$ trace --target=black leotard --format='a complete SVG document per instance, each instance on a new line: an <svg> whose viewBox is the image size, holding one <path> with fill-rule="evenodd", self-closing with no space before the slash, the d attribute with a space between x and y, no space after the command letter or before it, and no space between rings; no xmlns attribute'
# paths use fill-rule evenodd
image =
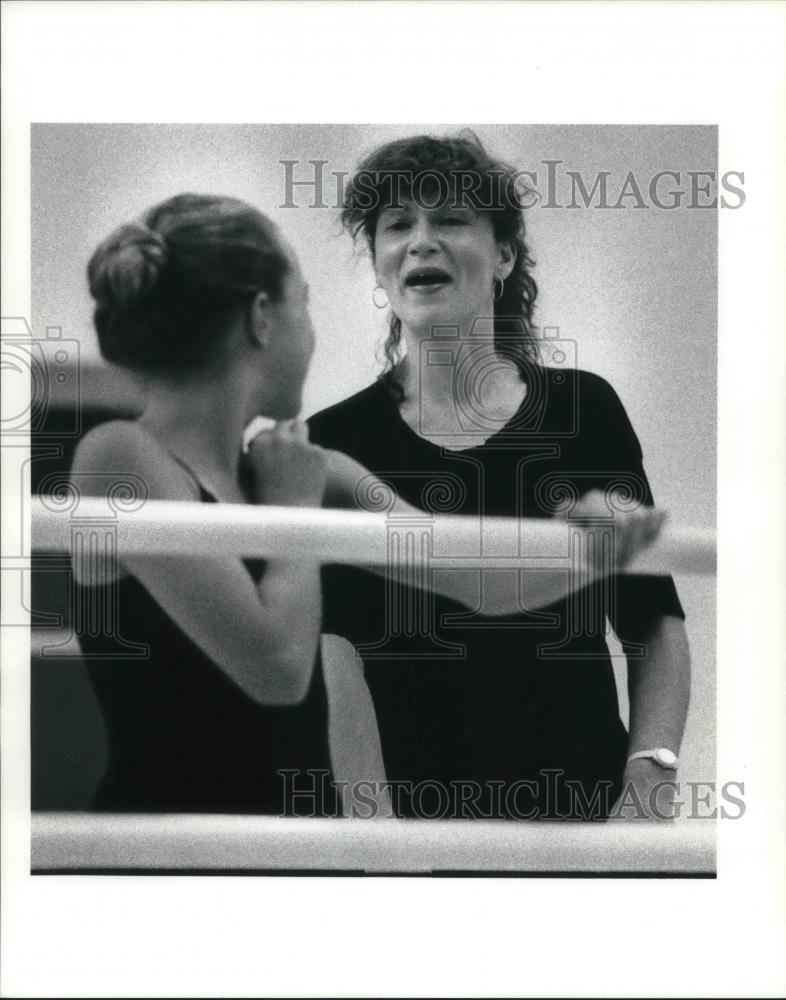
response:
<svg viewBox="0 0 786 1000"><path fill-rule="evenodd" d="M95 798L94 809L119 811L262 813L335 815L336 807L331 781L327 729L327 697L319 655L306 699L296 706L264 707L253 701L188 638L135 577L127 575L115 583L96 587L77 586L77 599L94 612L91 630L84 626L77 631L91 681L103 711L108 731L110 765ZM286 795L289 784L280 772L286 769L314 772L294 779L297 789L316 788L313 800L304 795L295 801ZM119 637L106 636L106 629L94 627L111 600L116 602ZM129 658L128 643L149 647L147 659ZM261 578L265 562L247 560L246 565L255 582ZM215 503L214 497L200 486L200 500ZM79 616L84 623L92 617L83 613Z"/></svg>

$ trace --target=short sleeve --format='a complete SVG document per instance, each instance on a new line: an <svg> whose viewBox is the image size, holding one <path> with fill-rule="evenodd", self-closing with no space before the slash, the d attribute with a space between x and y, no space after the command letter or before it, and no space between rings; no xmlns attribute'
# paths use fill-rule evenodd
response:
<svg viewBox="0 0 786 1000"><path fill-rule="evenodd" d="M613 579L613 600L609 612L609 620L622 645L639 643L658 618L664 616L674 616L684 620L685 616L673 579L670 575L647 575L617 574ZM640 443L622 403L614 389L604 380L594 377L594 391L597 395L594 410L600 425L595 429L602 437L606 457L605 468L619 472L621 483L629 483L631 488L646 506L654 506L654 499L648 478L644 469ZM613 477L605 484L612 485Z"/></svg>

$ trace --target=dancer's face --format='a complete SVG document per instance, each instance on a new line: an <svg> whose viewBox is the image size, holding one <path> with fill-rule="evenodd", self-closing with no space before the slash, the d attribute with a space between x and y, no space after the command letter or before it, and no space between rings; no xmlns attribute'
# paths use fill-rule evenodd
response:
<svg viewBox="0 0 786 1000"><path fill-rule="evenodd" d="M267 366L269 394L267 405L268 415L280 419L288 419L298 415L301 408L303 387L308 371L315 344L315 337L308 306L308 287L294 253L287 249L290 267L283 283L283 294L280 301L270 304L268 318L270 325L270 337L263 363Z"/></svg>
<svg viewBox="0 0 786 1000"><path fill-rule="evenodd" d="M375 270L378 283L386 291L392 309L407 330L420 337L430 335L434 326L455 324L469 328L476 318L493 315L493 289L495 278L505 278L511 269L509 250L497 243L489 217L468 207L454 207L449 198L445 206L425 208L412 201L403 201L401 207L383 209L378 220L374 243Z"/></svg>

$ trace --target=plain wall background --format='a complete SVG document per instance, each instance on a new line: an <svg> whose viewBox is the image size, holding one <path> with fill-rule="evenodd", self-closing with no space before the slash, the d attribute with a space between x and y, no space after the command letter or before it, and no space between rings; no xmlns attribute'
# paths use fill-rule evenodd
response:
<svg viewBox="0 0 786 1000"><path fill-rule="evenodd" d="M590 188L597 171L609 171L609 202L614 205L629 171L633 171L647 205L649 180L661 170L680 171L682 183L661 183L664 201L671 186L686 192L680 209L637 208L629 197L623 209L533 207L529 212L529 238L539 289L537 323L559 328L561 337L575 341L578 366L604 375L618 391L639 436L655 498L679 525L714 526L716 497L716 384L717 214L711 209L689 208L689 171L714 171L717 166L717 130L711 126L471 126L491 151L522 170L537 171L537 190L546 195L546 160L560 160L558 198L565 205L571 200L566 170L579 171ZM233 195L255 205L279 223L298 255L311 288L312 309L318 344L305 394L306 415L367 385L379 370L375 351L384 332L384 315L372 305L373 274L367 261L340 232L334 208L310 208L312 191L296 189L296 208L283 208L286 197L283 159L298 160L297 179L314 176L307 160L326 160L325 179L334 171L351 171L362 154L387 139L422 132L454 132L458 126L354 125L39 125L32 128L33 329L38 337L52 324L80 342L83 360L98 358L84 269L93 249L111 230L161 200L184 191ZM714 780L715 731L715 577L679 577L676 582L687 614L694 664L694 690L683 752L682 780ZM332 205L336 194L326 182L323 200Z"/></svg>

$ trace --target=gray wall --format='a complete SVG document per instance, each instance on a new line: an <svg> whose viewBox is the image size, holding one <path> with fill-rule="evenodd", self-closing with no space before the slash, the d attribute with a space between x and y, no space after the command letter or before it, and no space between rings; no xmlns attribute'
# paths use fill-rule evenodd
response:
<svg viewBox="0 0 786 1000"><path fill-rule="evenodd" d="M537 171L537 190L547 193L545 160L560 160L556 201L569 205L572 193L565 171L579 171L589 187L597 171L608 171L609 204L616 203L628 172L633 171L648 208L635 207L635 197L623 199L623 208L548 208L543 201L530 210L529 234L540 288L538 322L575 341L578 366L603 374L617 389L638 432L656 499L679 525L714 526L716 497L716 287L717 216L713 210L692 207L688 171L715 170L717 165L717 130L707 126L475 126L475 130L491 150L523 170ZM284 159L299 159L298 177L309 177L308 159L328 160L325 171L350 171L360 155L380 141L418 131L449 131L450 126L253 126L39 125L33 127L33 328L39 336L47 325L61 325L64 336L80 339L83 357L97 354L84 266L96 245L115 226L160 200L183 191L230 194L251 202L279 222L298 254L310 284L318 345L304 400L308 414L366 385L378 370L375 355L384 320L370 300L374 282L367 262L338 231L336 211L309 207L309 191L295 192L296 208L285 208ZM714 779L715 579L686 577L676 580L686 610L694 660L694 695L683 754L683 779ZM671 211L653 207L647 189L652 176L663 170L681 171L682 206ZM323 199L330 204L336 196L327 182ZM667 204L668 179L658 188Z"/></svg>

